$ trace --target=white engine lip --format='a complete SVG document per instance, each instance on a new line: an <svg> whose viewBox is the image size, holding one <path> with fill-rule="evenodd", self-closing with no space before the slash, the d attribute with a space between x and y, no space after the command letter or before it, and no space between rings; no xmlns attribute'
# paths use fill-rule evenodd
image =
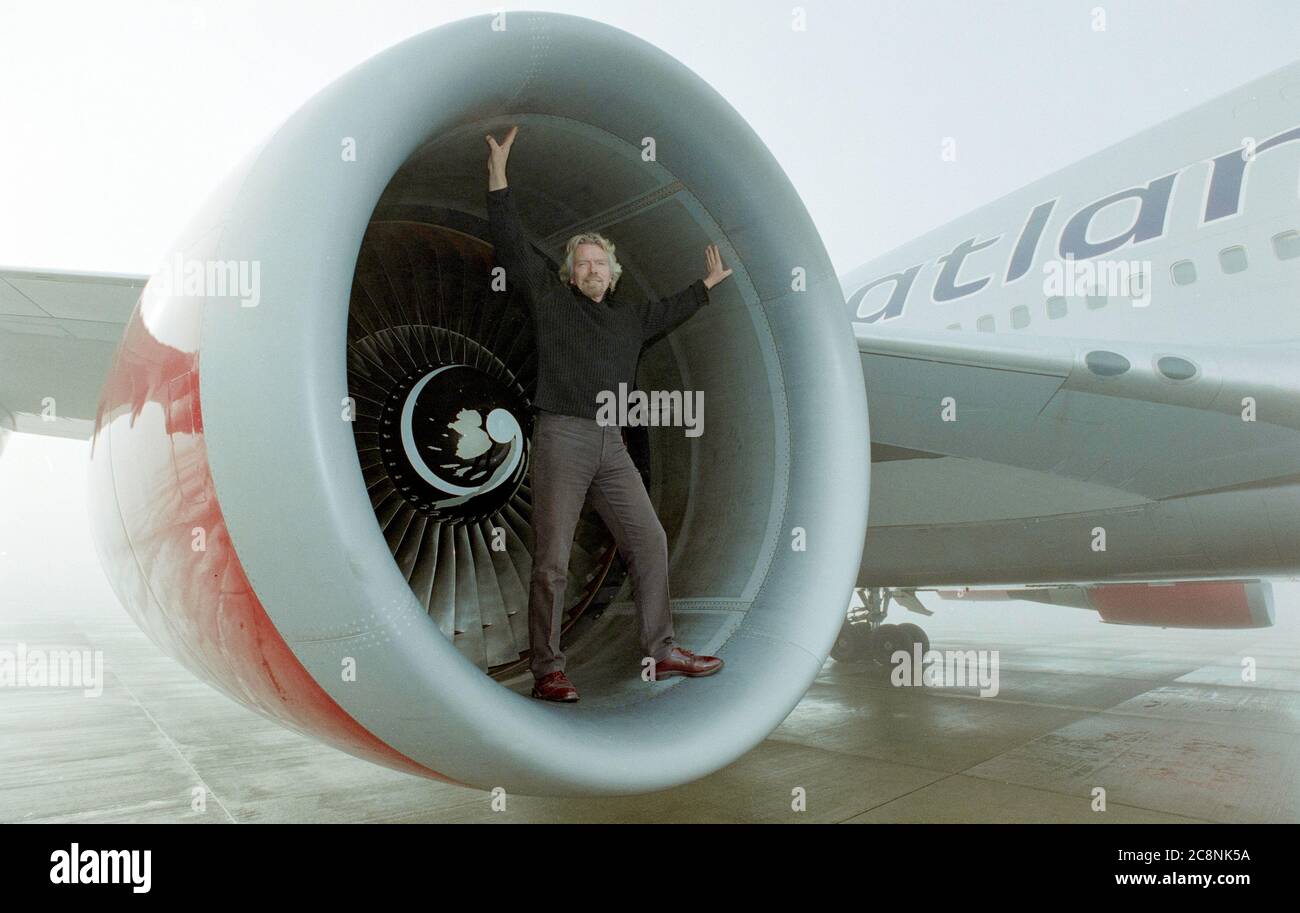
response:
<svg viewBox="0 0 1300 913"><path fill-rule="evenodd" d="M824 662L854 585L866 532L869 461L866 401L857 349L839 286L814 227L778 165L741 117L692 72L643 41L601 23L565 15L510 12L507 32L493 32L491 15L465 20L423 33L366 61L323 90L286 121L259 152L233 202L215 257L261 260L261 303L253 309L217 304L204 307L200 361L205 437L219 503L241 563L266 612L294 653L332 699L369 731L399 752L462 783L538 795L624 795L666 788L714 772L761 742L797 704ZM753 607L720 654L728 660L724 673L675 687L653 700L615 710L543 703L509 692L463 658L425 613L392 560L363 486L350 424L340 418L348 391L344 356L351 277L367 219L392 175L438 125L463 123L469 112L517 110L516 99L545 79L548 62L581 59L590 80L566 90L576 114L594 101L583 93L624 77L629 58L658 69L654 100L641 100L661 136L689 129L688 111L711 118L712 130L693 161L674 163L675 172L728 232L728 217L743 206L787 214L743 227L748 275L763 301L750 303L773 330L788 407L790 465L780 543ZM789 293L791 262L807 269L808 291ZM792 525L807 529L808 551L785 548ZM355 140L360 160L345 163L338 151L345 136ZM357 681L343 682L343 656L356 660ZM493 57L524 61L517 71L491 67ZM691 104L664 104L675 92ZM817 370L799 370L814 354Z"/></svg>

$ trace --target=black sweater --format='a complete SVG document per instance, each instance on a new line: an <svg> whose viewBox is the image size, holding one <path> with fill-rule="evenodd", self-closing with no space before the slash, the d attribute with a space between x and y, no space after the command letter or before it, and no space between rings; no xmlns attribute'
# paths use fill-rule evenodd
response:
<svg viewBox="0 0 1300 913"><path fill-rule="evenodd" d="M637 363L644 343L670 331L691 316L710 299L702 278L684 290L659 301L627 303L608 290L600 303L594 302L571 284L565 285L529 243L511 193L510 186L487 193L489 229L498 265L505 269L507 289L521 284L534 324L539 364L534 409L595 419L598 406L597 394L604 390L617 396L620 382L634 390Z"/></svg>

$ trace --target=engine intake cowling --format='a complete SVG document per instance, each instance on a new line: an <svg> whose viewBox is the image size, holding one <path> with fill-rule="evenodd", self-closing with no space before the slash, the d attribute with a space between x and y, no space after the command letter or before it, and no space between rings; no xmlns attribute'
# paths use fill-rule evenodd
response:
<svg viewBox="0 0 1300 913"><path fill-rule="evenodd" d="M425 776L530 794L625 794L665 788L713 772L758 744L802 698L837 635L859 565L867 520L869 443L863 378L839 285L811 219L775 160L737 113L692 72L642 40L596 22L555 14L509 12L503 32L486 15L434 29L375 56L319 92L243 160L181 236L132 315L100 402L91 461L94 530L102 561L121 600L151 638L200 677L258 712L364 758ZM678 641L728 661L721 675L644 683L630 595L624 586L598 618L587 610L564 646L583 701L559 707L527 698L530 681L518 673L520 598L527 581L526 452L493 451L480 493L449 492L445 478L393 482L403 445L374 438L390 405L445 415L445 397L474 398L498 424L497 444L526 429L529 333L512 304L487 288L485 134L521 124L509 169L526 222L548 255L571 233L592 227L616 238L629 292L662 297L703 274L705 244L718 242L733 273L691 320L641 354L641 389L704 391L707 423L698 438L668 426L647 430L649 489L670 540L671 588ZM174 258L203 267L243 265L260 280L254 301L166 282ZM596 528L575 549L571 588L612 572L606 542ZM376 302L367 291L387 268L392 296ZM374 383L397 351L411 370ZM503 552L489 547L492 527L508 529Z"/></svg>

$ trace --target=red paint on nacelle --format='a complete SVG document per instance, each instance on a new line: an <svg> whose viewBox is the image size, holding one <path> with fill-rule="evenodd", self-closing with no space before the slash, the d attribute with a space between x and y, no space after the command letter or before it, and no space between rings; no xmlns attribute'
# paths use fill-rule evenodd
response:
<svg viewBox="0 0 1300 913"><path fill-rule="evenodd" d="M198 337L201 300L173 297L150 309L147 326L143 297L130 318L101 396L92 441L89 491L91 522L101 563L117 595L134 620L160 648L205 681L247 707L294 730L375 763L420 776L463 785L403 755L370 733L328 695L299 661L271 621L248 580L227 531L210 472L201 409Z"/></svg>

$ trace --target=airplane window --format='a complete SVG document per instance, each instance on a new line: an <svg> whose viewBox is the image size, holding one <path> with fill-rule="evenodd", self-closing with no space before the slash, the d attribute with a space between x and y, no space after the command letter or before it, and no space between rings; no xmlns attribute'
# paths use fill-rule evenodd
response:
<svg viewBox="0 0 1300 913"><path fill-rule="evenodd" d="M1108 300L1106 295L1086 295L1086 301L1088 309L1098 309L1105 306Z"/></svg>
<svg viewBox="0 0 1300 913"><path fill-rule="evenodd" d="M1047 316L1051 319L1059 319L1065 317L1067 313L1067 305L1065 297L1055 296L1047 300L1046 304Z"/></svg>
<svg viewBox="0 0 1300 913"><path fill-rule="evenodd" d="M1013 308L1010 313L1012 328L1017 329L1023 328L1028 325L1030 321L1028 307L1021 305Z"/></svg>
<svg viewBox="0 0 1300 913"><path fill-rule="evenodd" d="M1171 279L1175 285L1188 285L1196 282L1196 271L1194 263L1189 260L1181 260L1171 265Z"/></svg>
<svg viewBox="0 0 1300 913"><path fill-rule="evenodd" d="M977 320L976 327L977 331L988 332L992 332L994 329L994 318L990 315L984 315Z"/></svg>
<svg viewBox="0 0 1300 913"><path fill-rule="evenodd" d="M1300 257L1300 232L1289 230L1274 236L1272 240L1276 256L1280 259L1291 259Z"/></svg>
<svg viewBox="0 0 1300 913"><path fill-rule="evenodd" d="M1247 267L1246 251L1243 246L1237 245L1220 250L1219 257L1221 266L1224 273L1230 274L1244 271Z"/></svg>
<svg viewBox="0 0 1300 913"><path fill-rule="evenodd" d="M1117 353L1104 350L1095 350L1088 353L1085 357L1085 363L1089 370L1096 375L1104 377L1116 376L1124 373L1130 369L1131 365L1127 358Z"/></svg>
<svg viewBox="0 0 1300 913"><path fill-rule="evenodd" d="M1157 360L1157 368L1167 378L1178 381L1187 380L1195 376L1197 372L1196 365L1185 359L1174 356L1164 356Z"/></svg>
<svg viewBox="0 0 1300 913"><path fill-rule="evenodd" d="M960 330L962 326L958 323L947 325L946 329L951 330Z"/></svg>

